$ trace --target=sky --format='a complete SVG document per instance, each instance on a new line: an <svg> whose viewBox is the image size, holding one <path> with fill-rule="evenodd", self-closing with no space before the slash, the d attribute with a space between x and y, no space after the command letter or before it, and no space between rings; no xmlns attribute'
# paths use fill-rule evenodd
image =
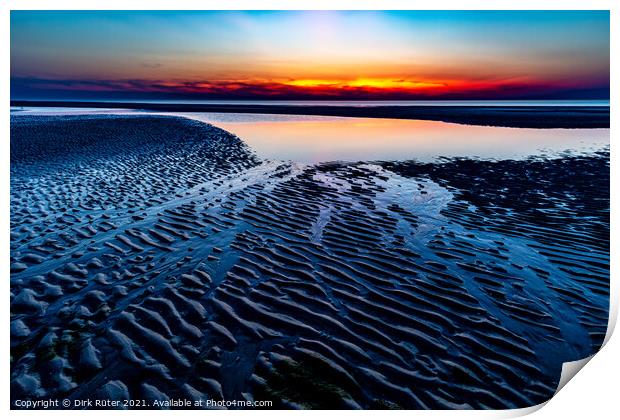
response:
<svg viewBox="0 0 620 420"><path fill-rule="evenodd" d="M11 11L11 99L86 100L242 100L300 100L533 99L608 99L610 82L609 35L609 11Z"/></svg>

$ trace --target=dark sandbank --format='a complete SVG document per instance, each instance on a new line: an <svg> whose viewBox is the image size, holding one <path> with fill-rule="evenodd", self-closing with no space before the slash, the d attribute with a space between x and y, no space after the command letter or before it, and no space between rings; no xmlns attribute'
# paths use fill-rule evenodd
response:
<svg viewBox="0 0 620 420"><path fill-rule="evenodd" d="M430 120L464 124L529 128L610 128L609 107L599 106L427 106L375 106L355 107L351 106L283 105L236 105L219 104L215 105L112 102L52 101L21 101L11 101L11 106L111 108L135 109L166 112L211 112L234 113L274 114L358 117Z"/></svg>
<svg viewBox="0 0 620 420"><path fill-rule="evenodd" d="M260 160L238 138L218 128L182 118L155 116L32 117L13 115L11 125L11 400L33 398L194 399L271 400L277 408L516 408L541 403L553 396L563 362L589 356L600 348L607 326L609 291L609 150L584 156L493 162L457 159L425 164L414 162L333 163L310 165Z"/></svg>

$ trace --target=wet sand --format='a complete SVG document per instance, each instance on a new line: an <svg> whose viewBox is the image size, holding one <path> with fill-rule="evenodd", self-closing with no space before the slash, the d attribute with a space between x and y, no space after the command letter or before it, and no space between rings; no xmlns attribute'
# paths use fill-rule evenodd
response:
<svg viewBox="0 0 620 420"><path fill-rule="evenodd" d="M276 408L515 408L541 403L553 396L563 362L589 356L600 348L607 325L609 294L609 151L551 159L484 161L453 159L430 164L411 162L376 162L305 164L258 159L240 139L216 127L177 117L151 116L87 116L55 117L11 116L11 398L95 398L165 400L169 398L271 400Z"/></svg>
<svg viewBox="0 0 620 420"><path fill-rule="evenodd" d="M222 104L211 105L199 104L187 104L123 102L45 101L20 101L11 101L11 106L26 107L53 107L131 109L164 112L208 112L231 113L304 115L406 119L429 120L472 125L496 126L528 128L610 128L609 106L438 106L367 106L361 107L345 106L303 105L278 105Z"/></svg>

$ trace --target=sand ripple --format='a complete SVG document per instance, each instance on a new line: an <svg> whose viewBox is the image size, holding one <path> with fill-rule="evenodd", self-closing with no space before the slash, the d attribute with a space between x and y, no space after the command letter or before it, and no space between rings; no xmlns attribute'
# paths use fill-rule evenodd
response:
<svg viewBox="0 0 620 420"><path fill-rule="evenodd" d="M549 160L485 162L458 159L427 165L412 162L302 165L258 160L239 139L218 128L172 116L11 117L11 398L133 398L151 401L172 398L254 399L273 400L277 408L505 408L530 406L552 397L562 362L588 356L599 348L606 330L609 287L609 153Z"/></svg>

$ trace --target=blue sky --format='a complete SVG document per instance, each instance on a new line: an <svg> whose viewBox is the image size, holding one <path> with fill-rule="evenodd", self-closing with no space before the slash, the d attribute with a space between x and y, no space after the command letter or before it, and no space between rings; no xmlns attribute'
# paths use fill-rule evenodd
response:
<svg viewBox="0 0 620 420"><path fill-rule="evenodd" d="M595 98L609 97L609 12L605 11L12 11L11 16L11 59L12 97L120 97L125 96L215 98L237 97L266 98L447 98L554 98L558 97Z"/></svg>

